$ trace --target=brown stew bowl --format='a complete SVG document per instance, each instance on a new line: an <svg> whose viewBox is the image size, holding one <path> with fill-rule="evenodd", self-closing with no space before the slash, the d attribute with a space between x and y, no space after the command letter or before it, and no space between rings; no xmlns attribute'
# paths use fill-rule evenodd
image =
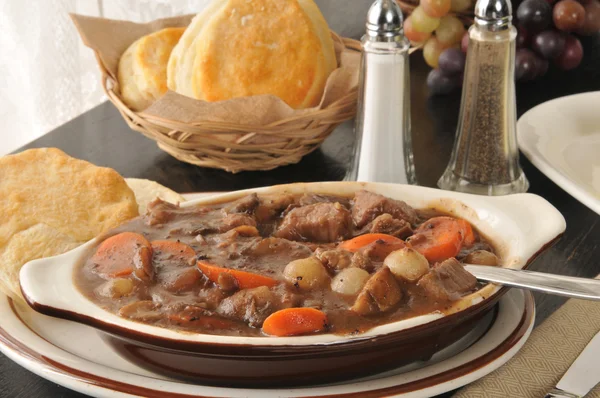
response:
<svg viewBox="0 0 600 398"><path fill-rule="evenodd" d="M261 337L221 336L173 330L135 322L106 311L86 298L74 284L74 274L89 253L104 237L99 237L61 256L32 261L21 268L20 279L23 295L30 306L40 313L92 326L102 331L107 341L126 358L153 371L173 377L198 380L206 383L233 386L257 386L296 385L339 380L376 373L415 361L428 359L435 353L455 342L476 327L478 321L492 309L507 288L489 283L477 291L458 300L444 310L378 326L360 334L346 335L323 334L292 337ZM206 205L232 201L254 192L259 194L288 193L296 194L313 193L352 196L357 190L365 189L396 199L401 199L417 209L433 209L468 220L490 241L494 243L503 267L523 269L543 250L557 239L565 231L565 220L553 206L539 196L526 194L497 197L484 197L406 185L348 182L325 182L321 183L294 184L239 191L186 202L182 206Z"/></svg>

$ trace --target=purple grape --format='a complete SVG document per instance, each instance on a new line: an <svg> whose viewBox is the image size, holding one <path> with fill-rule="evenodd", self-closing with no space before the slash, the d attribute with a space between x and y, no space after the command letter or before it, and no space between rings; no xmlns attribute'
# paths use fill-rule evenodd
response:
<svg viewBox="0 0 600 398"><path fill-rule="evenodd" d="M548 27L552 21L552 8L548 2L544 0L526 0L521 3L517 9L517 18L521 27L534 32L541 31Z"/></svg>
<svg viewBox="0 0 600 398"><path fill-rule="evenodd" d="M440 69L432 69L429 73L427 79L427 84L429 88L432 95L442 95L450 93L460 86L460 81L459 76L455 75L450 75L445 73Z"/></svg>
<svg viewBox="0 0 600 398"><path fill-rule="evenodd" d="M464 53L458 48L451 48L443 51L440 56L438 61L440 69L448 75L459 74L463 73L465 66L466 57Z"/></svg>
<svg viewBox="0 0 600 398"><path fill-rule="evenodd" d="M538 72L537 68L538 64L538 59L535 54L531 50L527 49L519 49L516 53L515 76L516 80L522 81L526 81L534 79L537 76Z"/></svg>
<svg viewBox="0 0 600 398"><path fill-rule="evenodd" d="M576 68L581 62L583 58L583 48L580 41L576 37L572 35L567 35L563 52L554 60L555 64L560 68L564 70L568 70Z"/></svg>
<svg viewBox="0 0 600 398"><path fill-rule="evenodd" d="M516 44L517 48L523 48L528 46L529 39L529 35L527 31L527 30L522 27L519 27L517 36L516 40Z"/></svg>
<svg viewBox="0 0 600 398"><path fill-rule="evenodd" d="M554 30L548 30L539 33L533 37L532 44L532 49L538 54L547 59L554 59L563 52L565 44L565 39L564 35Z"/></svg>
<svg viewBox="0 0 600 398"><path fill-rule="evenodd" d="M583 1L579 1L584 4L585 12L585 18L583 26L575 32L581 35L588 36L600 31L600 1L594 0L585 2Z"/></svg>

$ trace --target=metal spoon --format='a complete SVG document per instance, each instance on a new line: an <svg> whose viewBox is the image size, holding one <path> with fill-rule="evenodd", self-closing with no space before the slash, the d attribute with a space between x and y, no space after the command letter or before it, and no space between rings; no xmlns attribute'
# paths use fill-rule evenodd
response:
<svg viewBox="0 0 600 398"><path fill-rule="evenodd" d="M575 277L523 270L519 270L490 266L465 264L465 269L472 274L478 279L503 285L513 287L532 290L557 295L576 298L600 301L600 280L594 279Z"/></svg>

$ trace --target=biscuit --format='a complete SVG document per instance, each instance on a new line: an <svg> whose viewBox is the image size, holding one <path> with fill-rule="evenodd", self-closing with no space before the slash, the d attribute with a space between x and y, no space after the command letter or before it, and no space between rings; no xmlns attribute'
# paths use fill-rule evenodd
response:
<svg viewBox="0 0 600 398"><path fill-rule="evenodd" d="M27 150L21 153L0 158L0 288L14 298L20 298L19 271L24 264L35 259L61 254L139 215L134 192L128 187L124 179L115 170L96 166L90 163L70 157L60 150L53 148Z"/></svg>
<svg viewBox="0 0 600 398"><path fill-rule="evenodd" d="M143 37L132 43L119 59L118 78L122 99L129 108L135 111L140 111L148 107L167 91L167 65L171 52L184 32L186 28L166 28Z"/></svg>
<svg viewBox="0 0 600 398"><path fill-rule="evenodd" d="M332 37L326 22L313 0L214 0L205 10L194 18L171 54L167 72L169 89L193 98L214 102L239 97L267 94L276 95L294 109L306 108L318 105L328 77L337 66L337 62Z"/></svg>

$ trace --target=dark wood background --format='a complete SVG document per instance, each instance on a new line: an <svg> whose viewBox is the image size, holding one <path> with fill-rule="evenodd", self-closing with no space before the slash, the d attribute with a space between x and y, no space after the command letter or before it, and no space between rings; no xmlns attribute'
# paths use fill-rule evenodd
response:
<svg viewBox="0 0 600 398"><path fill-rule="evenodd" d="M300 163L267 172L244 172L234 175L219 170L205 169L182 163L159 150L154 142L129 129L111 104L104 103L17 151L37 147L58 147L75 157L90 161L98 165L112 167L124 176L152 179L179 192L226 191L284 183L341 180L345 174L354 140L352 123L348 122L338 128L320 149L305 157ZM567 229L562 239L536 259L530 269L568 275L592 277L600 273L600 216L585 207L553 183L522 157L522 166L531 184L529 192L543 196L563 214L567 222ZM412 126L416 169L420 185L434 187L447 164L452 147L460 102L460 91L448 96L430 97L425 82L429 69L423 62L421 52L411 56L411 98ZM562 72L553 69L541 80L518 84L517 89L518 116L534 106L554 98L583 92L600 90L600 34L584 40L585 58L581 66L574 71ZM0 395L4 397L81 397L81 395L45 380L24 369L0 354ZM536 294L537 325L559 307L565 300L555 296Z"/></svg>

